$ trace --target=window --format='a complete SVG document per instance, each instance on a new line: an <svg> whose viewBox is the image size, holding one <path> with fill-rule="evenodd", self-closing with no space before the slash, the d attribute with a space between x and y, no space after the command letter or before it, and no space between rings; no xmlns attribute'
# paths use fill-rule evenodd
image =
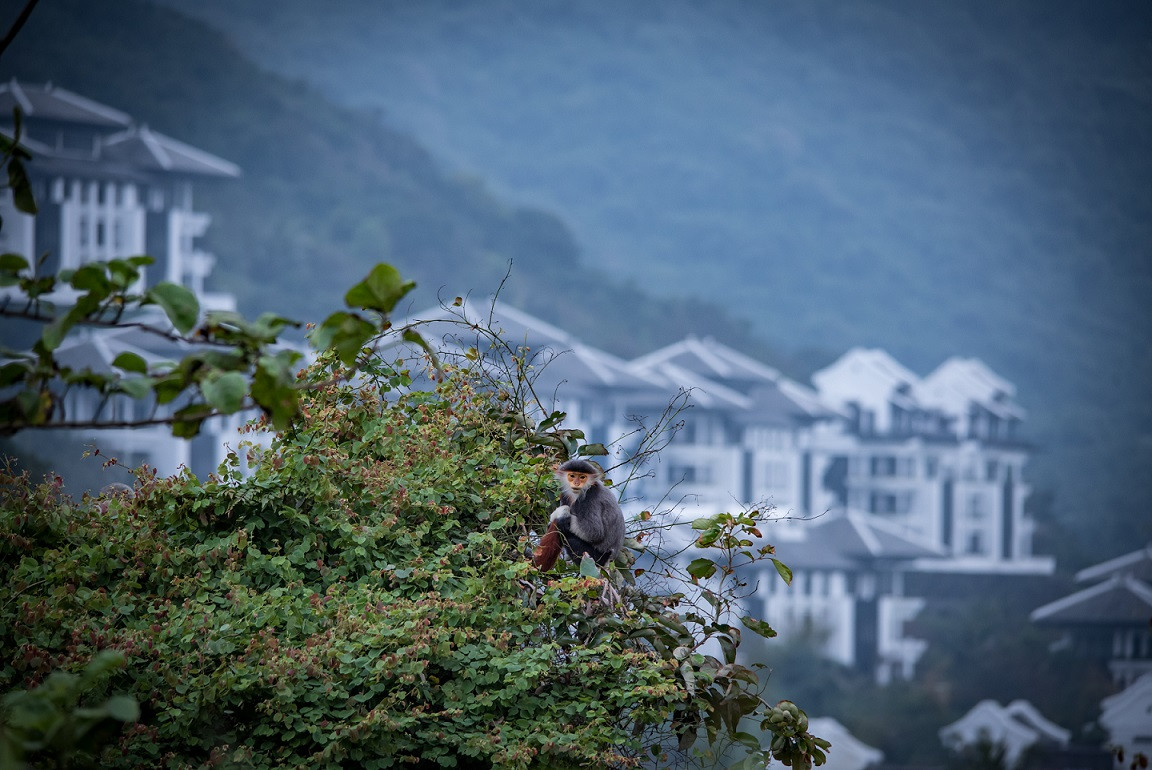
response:
<svg viewBox="0 0 1152 770"><path fill-rule="evenodd" d="M968 499L967 513L969 518L974 521L981 521L986 517L988 512L984 495L980 494L971 494Z"/></svg>
<svg viewBox="0 0 1152 770"><path fill-rule="evenodd" d="M707 466L700 466L688 464L671 464L669 468L668 480L672 483L705 484L712 483L712 476L711 469Z"/></svg>
<svg viewBox="0 0 1152 770"><path fill-rule="evenodd" d="M881 457L873 457L870 464L871 470L872 477L887 477L894 476L896 472L896 458L889 456L883 456Z"/></svg>
<svg viewBox="0 0 1152 770"><path fill-rule="evenodd" d="M907 514L911 509L912 497L911 493L895 493L874 491L870 493L868 510L873 513L882 514Z"/></svg>
<svg viewBox="0 0 1152 770"><path fill-rule="evenodd" d="M870 459L870 471L872 477L910 477L914 475L915 464L913 459L909 457L885 456L877 456Z"/></svg>

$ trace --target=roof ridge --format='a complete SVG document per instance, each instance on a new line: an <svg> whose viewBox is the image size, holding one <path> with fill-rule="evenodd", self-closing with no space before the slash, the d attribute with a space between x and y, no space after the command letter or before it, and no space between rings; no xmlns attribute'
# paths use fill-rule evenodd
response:
<svg viewBox="0 0 1152 770"><path fill-rule="evenodd" d="M1101 582L1048 603L1032 611L1028 617L1033 621L1041 620L1120 586L1122 579L1122 575L1114 574Z"/></svg>

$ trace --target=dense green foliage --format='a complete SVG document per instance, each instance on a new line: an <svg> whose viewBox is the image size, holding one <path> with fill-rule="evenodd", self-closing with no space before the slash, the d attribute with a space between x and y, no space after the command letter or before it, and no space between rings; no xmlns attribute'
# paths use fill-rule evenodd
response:
<svg viewBox="0 0 1152 770"><path fill-rule="evenodd" d="M104 649L94 656L79 674L56 670L34 689L9 692L0 703L0 713L5 717L0 723L0 768L7 770L23 770L25 761L33 761L38 768L72 768L99 767L100 755L122 725L135 722L140 714L137 702L129 696L118 694L92 701L91 692L103 689L110 674L125 663L124 654Z"/></svg>
<svg viewBox="0 0 1152 770"><path fill-rule="evenodd" d="M105 761L121 767L195 767L233 761L247 767L502 767L627 766L689 748L698 736L746 744L751 768L773 756L800 767L823 758L803 713L790 704L765 705L755 672L735 662L741 632L724 621L731 603L721 588L705 589L707 613L682 602L682 592L641 590L630 570L601 574L590 561L540 575L525 556L529 527L541 529L555 494L551 481L553 460L510 413L506 395L475 389L468 370L453 371L432 391L409 390L410 370L369 361L355 387L343 383L344 367L333 355L307 372L300 420L266 447L244 445L253 474L244 477L237 457L216 476L158 478L141 470L132 496L69 499L57 479L38 485L6 472L0 484L0 650L0 687L34 686L55 669L76 670L100 649L120 650L129 666L111 683L139 699L144 712ZM701 544L756 559L746 535L756 520L743 513L697 522ZM731 558L694 561L685 589L731 578ZM764 751L741 723L746 716L772 734ZM747 617L746 627L771 634L765 624ZM721 648L719 658L707 653L709 640Z"/></svg>

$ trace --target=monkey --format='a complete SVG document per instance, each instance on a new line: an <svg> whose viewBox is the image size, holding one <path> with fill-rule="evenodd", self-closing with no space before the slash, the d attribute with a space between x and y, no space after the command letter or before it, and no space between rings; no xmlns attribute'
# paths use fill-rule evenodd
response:
<svg viewBox="0 0 1152 770"><path fill-rule="evenodd" d="M601 567L614 559L624 543L624 517L617 501L601 480L601 471L597 465L583 459L572 459L558 466L556 474L561 486L560 504L550 516L550 524L554 524L563 537L565 548L571 558L578 560L586 553Z"/></svg>

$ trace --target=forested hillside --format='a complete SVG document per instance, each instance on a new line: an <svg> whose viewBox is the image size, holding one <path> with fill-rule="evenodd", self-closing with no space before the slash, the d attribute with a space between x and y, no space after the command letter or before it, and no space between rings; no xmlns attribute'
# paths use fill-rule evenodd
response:
<svg viewBox="0 0 1152 770"><path fill-rule="evenodd" d="M275 7L249 0L166 0L168 4L228 26L227 36L139 0L122 1L96 12L80 0L55 0L38 7L26 31L0 64L0 75L55 82L138 116L160 130L238 162L246 175L201 197L215 219L211 235L220 281L246 304L313 318L376 259L390 260L432 292L492 291L513 259L507 298L613 351L629 356L691 331L713 334L798 374L796 359L819 365L853 344L882 346L922 373L952 354L978 356L1018 385L1040 451L1030 476L1055 501L1046 544L1077 559L1099 559L1151 537L1152 327L1152 180L1150 15L1127 4L949 2L899 3L668 1L617 4L506 0L399 2L285 0Z"/></svg>
<svg viewBox="0 0 1152 770"><path fill-rule="evenodd" d="M155 129L240 164L242 179L203 187L196 205L214 217L205 245L219 257L214 285L236 294L249 314L269 309L311 321L341 304L343 293L377 261L388 261L421 284L413 302L415 309L471 291L483 297L501 287L505 299L546 316L591 339L608 333L624 354L638 354L693 331L760 345L745 325L718 307L687 297L672 303L638 291L617 277L601 275L585 264L569 228L550 211L512 205L491 194L481 180L462 176L445 167L408 135L383 125L372 112L336 105L312 86L264 71L211 27L140 0L118 2L95 13L85 0L55 0L40 5L0 65L0 77L52 83L127 112ZM670 303L684 310L669 319L658 319Z"/></svg>

